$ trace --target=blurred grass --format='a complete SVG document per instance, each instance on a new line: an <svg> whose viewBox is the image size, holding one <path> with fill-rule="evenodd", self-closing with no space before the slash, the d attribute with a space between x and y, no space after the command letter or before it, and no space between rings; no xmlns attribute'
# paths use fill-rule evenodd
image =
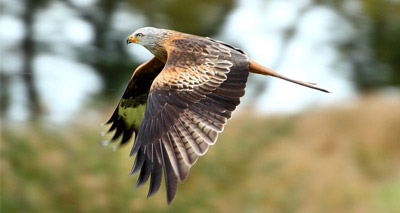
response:
<svg viewBox="0 0 400 213"><path fill-rule="evenodd" d="M236 114L226 127L218 142L192 169L189 177L184 184L180 184L176 198L169 207L166 203L164 187L152 198L146 200L148 185L133 190L137 177L127 176L134 160L128 157L130 145L115 152L98 145L100 129L95 121L92 126L81 124L48 128L44 128L37 125L28 125L16 127L3 126L1 138L1 212L206 212L400 212L400 99L387 99L372 95L353 103L290 116L283 115L262 117L246 112Z"/></svg>

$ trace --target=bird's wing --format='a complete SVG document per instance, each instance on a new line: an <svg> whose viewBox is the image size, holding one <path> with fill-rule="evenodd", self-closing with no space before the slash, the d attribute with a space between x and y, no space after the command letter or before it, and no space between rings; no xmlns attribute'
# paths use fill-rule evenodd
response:
<svg viewBox="0 0 400 213"><path fill-rule="evenodd" d="M209 146L215 143L218 135L235 109L243 95L249 73L249 62L246 56L238 51L220 43L205 38L193 37L181 38L170 41L167 47L168 57L165 67L156 78L151 86L144 115L140 125L138 135L132 148L131 155L137 153L134 165L132 169L132 174L140 170L137 186L146 182L151 174L149 196L158 191L163 169L167 190L167 202L171 202L176 192L177 180L182 181L186 178L192 165L197 161L198 157L206 153Z"/></svg>
<svg viewBox="0 0 400 213"><path fill-rule="evenodd" d="M117 107L111 117L106 124L112 124L108 132L115 132L111 140L113 142L120 141L121 144L126 144L132 137L133 133L137 136L138 129L144 113L149 92L152 82L161 71L165 64L154 58L144 63L137 68L132 76L128 85Z"/></svg>

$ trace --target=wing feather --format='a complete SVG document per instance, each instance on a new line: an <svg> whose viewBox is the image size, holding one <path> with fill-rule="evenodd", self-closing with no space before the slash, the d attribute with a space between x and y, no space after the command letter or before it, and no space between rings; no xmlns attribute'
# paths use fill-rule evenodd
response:
<svg viewBox="0 0 400 213"><path fill-rule="evenodd" d="M213 112L214 109L209 108L208 106L204 105L199 102L195 105L191 106L189 109L203 119L207 119L207 120L215 125L218 124L220 127L222 132L223 129L223 125L227 122L227 117L223 116L218 113Z"/></svg>
<svg viewBox="0 0 400 213"><path fill-rule="evenodd" d="M151 148L150 156L151 162L151 173L149 191L147 197L149 197L155 194L159 189L161 184L162 178L162 166L161 166L156 153L157 152L156 147L156 146L160 147L161 146L157 143L153 144L150 144Z"/></svg>
<svg viewBox="0 0 400 213"><path fill-rule="evenodd" d="M168 155L163 147L163 144L160 143L161 152L163 168L164 168L165 183L167 191L167 199L168 205L172 201L176 193L177 189L177 178L174 173L173 169L168 158Z"/></svg>
<svg viewBox="0 0 400 213"><path fill-rule="evenodd" d="M131 151L131 155L136 154L135 161L131 174L141 171L138 178L137 187L150 180L148 197L159 191L163 170L166 186L168 204L174 198L177 188L177 181L184 181L187 177L191 168L196 162L200 156L206 153L210 145L215 144L219 132L223 131L224 126L239 103L241 98L244 94L244 90L249 72L249 61L246 55L237 49L217 41L195 36L188 37L179 36L175 39L170 40L166 47L168 55L165 65L159 65L157 73L152 80L151 86L146 84L147 93L143 93L148 101L143 101L144 96L140 96L141 104L145 109L138 127L132 125L133 122L126 122L131 116L118 111L121 107L125 108L130 107L135 103L135 95L124 95L123 99L110 120L111 126L110 131L116 130L113 141L122 136L122 141L128 141L135 133L135 141ZM130 83L127 90L135 89L134 84ZM135 73L131 80L135 78Z"/></svg>
<svg viewBox="0 0 400 213"><path fill-rule="evenodd" d="M199 146L202 144L198 144L195 139L192 135L191 133L182 122L181 120L178 120L178 123L175 125L180 133L180 136L184 142L189 144L192 148L194 152L198 155L203 155L207 150L208 149L203 146Z"/></svg>
<svg viewBox="0 0 400 213"><path fill-rule="evenodd" d="M201 114L199 113L201 112L200 110L196 111L188 110L189 111L185 112L187 115L203 124L207 126L213 130L217 132L222 132L223 128L223 123L218 120L218 121L213 120L213 117L208 115L207 113Z"/></svg>
<svg viewBox="0 0 400 213"><path fill-rule="evenodd" d="M144 147L144 151L143 153L146 159L145 158L144 163L142 167L141 168L139 177L137 181L136 188L140 186L146 182L150 176L151 171L151 167L152 165L150 160L148 159L147 154L147 146Z"/></svg>
<svg viewBox="0 0 400 213"><path fill-rule="evenodd" d="M187 166L191 166L197 161L198 157L198 155L194 153L194 151L190 144L184 142L180 136L179 132L178 131L175 126L173 126L173 130L170 133L170 134L174 141L181 154L184 161Z"/></svg>
<svg viewBox="0 0 400 213"><path fill-rule="evenodd" d="M209 131L205 130L204 129L204 128L199 127L200 123L195 123L192 118L188 116L189 115L185 113L181 118L186 125L191 129L194 130L195 134L196 134L203 139L203 141L209 145L215 144L214 143L216 138L210 137L210 135L208 135Z"/></svg>
<svg viewBox="0 0 400 213"><path fill-rule="evenodd" d="M132 175L139 171L142 167L145 161L145 154L146 146L144 146L144 147L140 149L140 150L137 154L135 158L135 161L133 165L132 169L130 173L130 175Z"/></svg>
<svg viewBox="0 0 400 213"><path fill-rule="evenodd" d="M116 131L111 140L113 142L118 142L122 145L128 143L135 132L135 137L136 137L146 104L146 102L150 87L153 81L163 68L165 64L154 57L141 65L135 70L125 91L117 107L111 117L107 122L107 124L112 124L108 132ZM122 140L118 140L122 135Z"/></svg>
<svg viewBox="0 0 400 213"><path fill-rule="evenodd" d="M188 176L190 167L185 164L181 153L173 139L169 133L167 133L162 140L166 151L167 151L172 167L174 171L178 178L181 182Z"/></svg>

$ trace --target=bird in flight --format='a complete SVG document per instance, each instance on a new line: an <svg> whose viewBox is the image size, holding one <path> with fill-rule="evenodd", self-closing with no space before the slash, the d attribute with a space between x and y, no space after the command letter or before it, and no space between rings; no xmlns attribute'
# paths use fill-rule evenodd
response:
<svg viewBox="0 0 400 213"><path fill-rule="evenodd" d="M136 155L134 164L130 174L134 174L140 171L136 187L140 186L150 179L148 197L152 195L158 191L164 174L168 204L172 201L176 193L178 181L183 182L188 176L191 167L195 164L199 157L205 154L210 146L215 144L219 133L223 131L225 125L240 102L240 98L244 95L249 72L276 77L304 86L324 92L329 92L313 84L291 79L281 75L257 63L248 57L244 51L223 42L206 37L202 37L170 30L147 27L138 30L128 37L126 44L136 43L143 46L152 53L154 57L136 68L124 93L117 107L108 122L111 126L108 132L115 132L111 140L122 145L135 140L129 156Z"/></svg>

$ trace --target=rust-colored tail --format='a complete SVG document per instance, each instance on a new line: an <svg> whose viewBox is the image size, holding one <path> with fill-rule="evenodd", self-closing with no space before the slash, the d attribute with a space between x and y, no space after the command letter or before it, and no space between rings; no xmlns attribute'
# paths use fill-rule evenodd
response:
<svg viewBox="0 0 400 213"><path fill-rule="evenodd" d="M294 83L307 87L318 90L323 92L330 93L330 92L324 89L323 89L316 86L314 85L316 84L304 82L288 78L278 73L259 64L250 59L249 58L250 62L249 67L250 72L265 75L269 75L275 77Z"/></svg>

